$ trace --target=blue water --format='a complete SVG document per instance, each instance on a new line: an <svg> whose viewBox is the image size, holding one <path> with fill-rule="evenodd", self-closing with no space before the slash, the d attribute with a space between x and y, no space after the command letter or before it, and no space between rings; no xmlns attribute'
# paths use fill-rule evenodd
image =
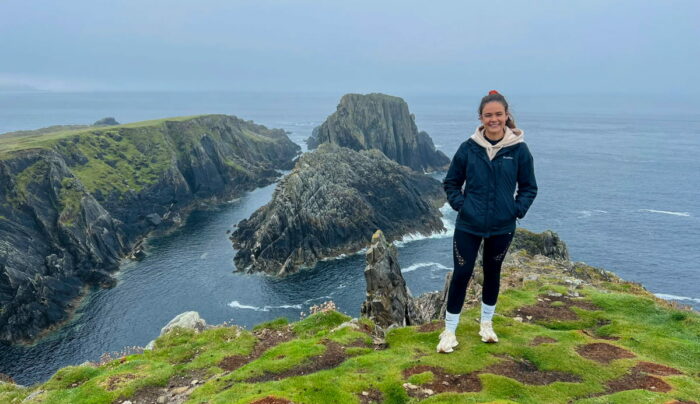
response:
<svg viewBox="0 0 700 404"><path fill-rule="evenodd" d="M611 270L625 279L639 282L654 292L700 309L700 205L698 200L700 185L700 99L676 99L672 102L653 97L563 96L552 97L512 96L510 101L519 126L523 128L535 161L540 193L521 226L537 231L555 229L568 244L572 259ZM118 274L119 282L114 289L94 291L82 304L72 322L30 347L0 346L0 370L24 385L46 379L60 367L97 359L104 352L119 351L128 346L142 346L158 335L162 326L178 313L195 309L211 324L229 321L246 327L284 315L294 321L311 305L332 299L342 311L357 317L364 294L364 254L323 261L313 269L281 279L264 276L233 273L233 251L226 230L270 200L275 185L269 185L219 207L193 213L185 226L169 235L148 241L148 257L140 262L125 263ZM20 93L0 95L0 133L59 124L89 123L108 115L124 122L203 113L227 113L290 132L290 139L303 146L312 129L334 111L341 94L142 93L107 93L95 94ZM399 95L406 99L420 129L428 131L437 146L450 157L475 128L478 98L459 95ZM416 294L442 288L444 276L452 267L450 232L400 244L399 260L409 287ZM456 215L445 208L445 221L450 228Z"/></svg>

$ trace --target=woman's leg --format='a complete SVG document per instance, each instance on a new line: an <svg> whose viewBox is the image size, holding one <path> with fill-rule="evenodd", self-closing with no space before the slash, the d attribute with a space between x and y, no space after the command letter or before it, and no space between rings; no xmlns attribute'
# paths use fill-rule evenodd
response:
<svg viewBox="0 0 700 404"><path fill-rule="evenodd" d="M453 254L454 268L448 293L448 299L445 320L445 330L441 333L439 342L437 348L437 352L447 353L452 352L454 347L458 345L455 334L458 323L461 310L465 299L467 286L472 275L475 262L481 240L481 237L457 230L455 230L453 238Z"/></svg>
<svg viewBox="0 0 700 404"><path fill-rule="evenodd" d="M482 238L478 236L458 230L455 230L453 238L453 253L454 269L448 293L447 312L454 314L460 314L465 299L468 283L472 275L478 251Z"/></svg>
<svg viewBox="0 0 700 404"><path fill-rule="evenodd" d="M484 240L483 261L484 282L482 296L482 302L487 305L494 307L497 301L500 287L500 275L502 264L510 244L513 237L513 233L506 234L489 237Z"/></svg>
<svg viewBox="0 0 700 404"><path fill-rule="evenodd" d="M484 282L482 292L482 302L480 334L483 342L498 342L498 338L493 330L492 323L492 319L495 309L500 287L500 273L502 264L513 236L512 232L507 234L489 237L484 240L483 261Z"/></svg>

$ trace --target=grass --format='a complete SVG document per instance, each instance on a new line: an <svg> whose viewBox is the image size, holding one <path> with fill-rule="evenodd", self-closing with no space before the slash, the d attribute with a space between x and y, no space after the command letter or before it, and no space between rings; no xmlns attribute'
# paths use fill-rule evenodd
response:
<svg viewBox="0 0 700 404"><path fill-rule="evenodd" d="M311 373L258 383L247 383L246 379L268 373L279 373L307 363L327 349L323 342L328 340L347 345L358 340L372 343L368 335L350 327L335 328L350 318L335 311L320 312L293 323L280 319L259 325L250 331L234 326L225 326L200 332L178 329L158 339L154 350L121 358L99 366L65 367L45 383L27 389L0 383L0 402L17 402L36 390L46 391L31 402L62 403L107 403L119 398L128 399L144 387L165 386L173 376L196 373L206 382L198 386L189 397L188 403L247 403L271 395L302 403L336 402L341 403L358 403L363 390L378 389L387 403L410 403L418 400L409 396L403 384L409 382L419 386L432 382L436 376L430 371L404 378L402 370L418 365L437 366L452 374L478 372L506 356L531 362L541 371L566 372L580 377L581 382L555 382L548 385L529 385L505 376L480 372L482 391L466 393L445 392L424 399L426 403L506 402L529 403L661 403L678 399L690 400L700 396L700 318L696 312L683 311L663 304L647 296L585 288L580 292L602 309L593 311L576 309L586 327L598 320L606 320L598 333L620 337L618 341L602 341L582 333L579 326L553 327L549 324L523 323L499 314L493 320L501 341L497 344L482 344L478 338L477 308L464 311L457 334L460 344L453 354L445 355L434 352L440 330L423 333L412 327L392 329L385 338L389 348L384 350L356 347L346 349L347 358L336 367ZM674 367L684 374L660 377L674 388L668 393L637 390L605 394L607 381L624 376L638 361L648 361ZM295 332L295 338L272 347L250 362L232 371L226 371L218 366L226 356L251 354L257 340L255 333L263 329L282 330L288 327ZM544 290L551 291L553 285L535 280L521 288L504 291L499 301L499 312L534 303ZM575 347L592 342L605 342L631 351L636 358L620 359L604 364L580 357ZM553 337L557 342L534 346L529 343L537 336Z"/></svg>

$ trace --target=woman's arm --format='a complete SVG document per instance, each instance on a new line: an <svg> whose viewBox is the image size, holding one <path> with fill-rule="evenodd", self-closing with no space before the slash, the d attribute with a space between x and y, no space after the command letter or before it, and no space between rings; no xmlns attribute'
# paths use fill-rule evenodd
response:
<svg viewBox="0 0 700 404"><path fill-rule="evenodd" d="M465 144L462 144L458 149L451 161L447 174L443 181L443 187L446 193L449 205L456 211L459 211L464 203L464 197L462 193L462 187L466 178L466 160L465 162L466 152L464 149Z"/></svg>
<svg viewBox="0 0 700 404"><path fill-rule="evenodd" d="M533 158L526 144L522 143L519 157L518 170L516 204L516 215L519 219L524 217L536 197L538 189L535 177Z"/></svg>

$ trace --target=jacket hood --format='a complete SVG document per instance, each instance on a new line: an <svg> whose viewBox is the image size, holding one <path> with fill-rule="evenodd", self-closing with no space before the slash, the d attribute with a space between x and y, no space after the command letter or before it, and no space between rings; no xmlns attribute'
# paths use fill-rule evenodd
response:
<svg viewBox="0 0 700 404"><path fill-rule="evenodd" d="M506 127L504 136L497 144L493 145L485 138L483 126L479 126L471 137L477 144L486 150L489 160L493 160L500 149L511 146L524 141L524 131L517 128L513 129Z"/></svg>

